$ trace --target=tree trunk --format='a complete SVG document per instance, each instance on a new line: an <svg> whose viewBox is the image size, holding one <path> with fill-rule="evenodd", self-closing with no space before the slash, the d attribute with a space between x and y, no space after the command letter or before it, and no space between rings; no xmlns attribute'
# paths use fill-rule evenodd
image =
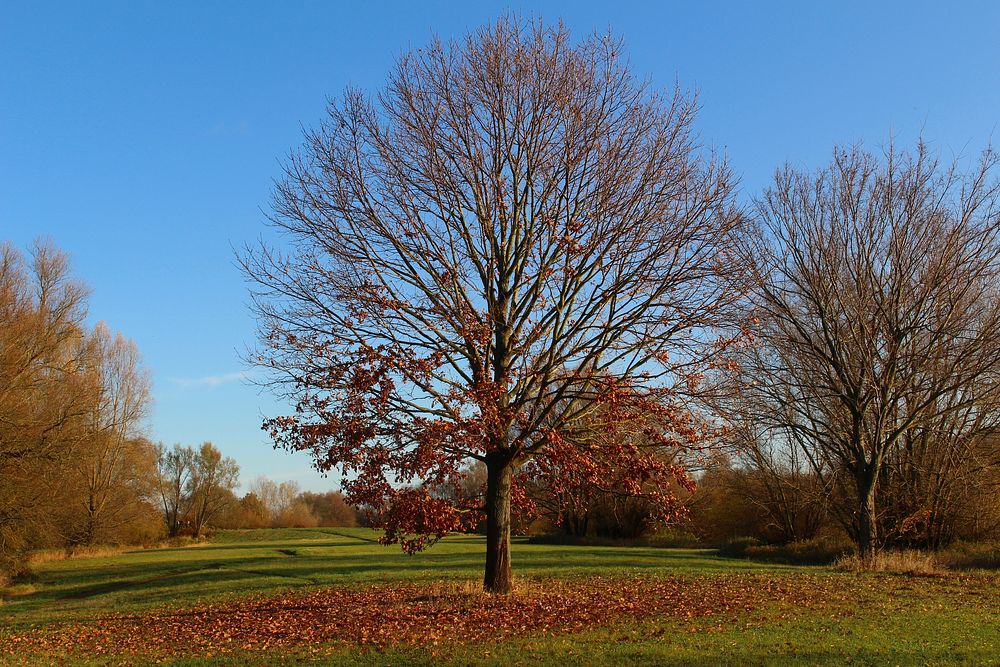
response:
<svg viewBox="0 0 1000 667"><path fill-rule="evenodd" d="M486 523L486 559L484 581L484 589L489 593L508 594L512 588L510 552L510 529L511 489L513 466L508 460L487 460Z"/></svg>
<svg viewBox="0 0 1000 667"><path fill-rule="evenodd" d="M96 520L94 516L88 513L85 523L83 533L80 539L80 543L84 545L89 546L95 542L96 532Z"/></svg>
<svg viewBox="0 0 1000 667"><path fill-rule="evenodd" d="M858 475L856 479L859 500L858 531L857 535L859 552L860 557L865 561L872 560L878 550L878 536L875 497L876 475L872 472L867 471Z"/></svg>
<svg viewBox="0 0 1000 667"><path fill-rule="evenodd" d="M202 505L196 509L194 517L194 539L200 539L207 522L208 510L207 505L208 501L206 498L202 498Z"/></svg>
<svg viewBox="0 0 1000 667"><path fill-rule="evenodd" d="M179 521L177 512L168 510L167 514L168 534L169 537L176 537L179 533Z"/></svg>

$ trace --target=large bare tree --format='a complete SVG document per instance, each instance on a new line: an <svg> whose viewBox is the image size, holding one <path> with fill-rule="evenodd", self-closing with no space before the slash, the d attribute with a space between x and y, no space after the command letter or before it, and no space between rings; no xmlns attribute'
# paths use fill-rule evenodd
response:
<svg viewBox="0 0 1000 667"><path fill-rule="evenodd" d="M981 430L995 422L1000 388L1000 217L995 153L987 151L969 173L963 174L953 165L942 165L920 144L912 154L890 147L882 156L858 150L836 150L831 165L813 174L784 168L759 204L759 215L768 233L758 256L767 259L753 289L759 318L758 344L746 349L741 362L743 415L750 414L778 447L801 448L815 470L833 485L845 482L855 502L842 517L865 557L880 549L878 493L891 461L920 438L935 437L940 446L964 446L969 427Z"/></svg>
<svg viewBox="0 0 1000 667"><path fill-rule="evenodd" d="M484 587L497 593L510 591L510 507L519 494L515 472L533 457L560 460L564 468L598 469L666 490L680 471L659 452L706 437L688 401L711 358L723 348L712 328L726 321L747 274L740 263L744 218L733 202L733 179L725 164L702 151L691 131L697 104L679 91L663 94L631 74L620 40L597 35L575 42L565 28L507 17L452 43L435 42L401 57L383 89L373 97L353 89L329 106L328 116L291 158L275 194L273 225L284 234L285 250L251 249L241 258L254 287L262 344L255 361L272 370L273 385L295 403L295 413L265 422L279 446L312 452L318 468L342 467L351 501L380 509L387 540L417 549L461 525L460 513L433 489L455 478L472 459L485 463L487 547ZM597 414L604 430L643 423L643 437L610 437L599 456L558 436L590 413ZM656 496L664 516L677 508L668 490Z"/></svg>

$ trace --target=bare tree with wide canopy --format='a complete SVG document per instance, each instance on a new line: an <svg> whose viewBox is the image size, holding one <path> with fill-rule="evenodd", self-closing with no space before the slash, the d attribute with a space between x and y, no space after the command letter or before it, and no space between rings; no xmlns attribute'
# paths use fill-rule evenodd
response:
<svg viewBox="0 0 1000 667"><path fill-rule="evenodd" d="M350 501L379 509L386 540L414 550L462 525L462 511L433 489L451 484L472 459L486 464L487 591L508 592L511 586L509 544L511 503L520 496L515 472L530 459L560 461L552 469L584 471L597 484L605 475L627 480L636 494L651 494L666 518L678 509L668 484L686 473L661 451L702 441L712 433L690 402L703 372L726 345L716 326L727 323L748 273L739 263L746 223L733 198L734 180L725 163L702 151L691 131L697 104L678 90L664 95L632 75L618 39L596 35L574 42L566 29L506 17L454 43L439 42L403 55L377 96L349 89L287 163L287 175L277 186L272 220L288 246L247 250L241 260L252 282L262 344L254 360L272 370L270 383L296 404L294 413L264 422L280 447L311 452L322 471L341 465ZM580 447L559 437L582 420L607 434Z"/></svg>
<svg viewBox="0 0 1000 667"><path fill-rule="evenodd" d="M766 231L766 245L757 251L763 267L751 294L762 323L756 329L758 344L744 349L737 366L742 385L735 411L756 422L772 443L801 450L829 486L840 485L855 502L839 514L865 558L880 550L885 536L879 534L879 493L893 459L914 459L916 442L930 437L944 459L969 457L970 444L995 431L1000 403L1000 182L996 178L997 156L988 150L968 173L960 173L955 164L943 165L920 143L912 154L890 147L880 156L858 149L836 150L831 165L813 174L786 168L777 173L774 184L759 203L759 217Z"/></svg>

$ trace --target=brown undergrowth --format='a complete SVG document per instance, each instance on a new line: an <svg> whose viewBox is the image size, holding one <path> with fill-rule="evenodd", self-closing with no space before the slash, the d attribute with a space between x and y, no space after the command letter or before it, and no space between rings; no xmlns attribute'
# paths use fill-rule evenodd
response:
<svg viewBox="0 0 1000 667"><path fill-rule="evenodd" d="M916 576L945 576L944 571L934 554L915 550L904 550L902 551L885 551L866 558L853 554L838 559L834 565L838 569L856 573L867 572L875 572Z"/></svg>

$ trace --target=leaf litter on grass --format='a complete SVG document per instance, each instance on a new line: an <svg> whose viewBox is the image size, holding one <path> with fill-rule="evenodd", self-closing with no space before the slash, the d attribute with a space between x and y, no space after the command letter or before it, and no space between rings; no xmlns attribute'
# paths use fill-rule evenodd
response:
<svg viewBox="0 0 1000 667"><path fill-rule="evenodd" d="M758 574L729 574L655 578L585 577L570 579L524 579L511 596L482 594L471 582L418 584L382 584L359 588L341 587L278 595L256 595L232 602L138 615L108 615L86 623L64 623L6 636L0 644L0 655L24 655L82 653L91 656L139 655L150 656L205 656L292 647L363 645L374 647L452 645L504 640L531 634L551 635L576 633L600 625L657 618L685 620L720 616L716 628L741 619L765 623L772 612L783 618L789 611L824 604L848 605L867 589L854 576L809 574L793 577Z"/></svg>

